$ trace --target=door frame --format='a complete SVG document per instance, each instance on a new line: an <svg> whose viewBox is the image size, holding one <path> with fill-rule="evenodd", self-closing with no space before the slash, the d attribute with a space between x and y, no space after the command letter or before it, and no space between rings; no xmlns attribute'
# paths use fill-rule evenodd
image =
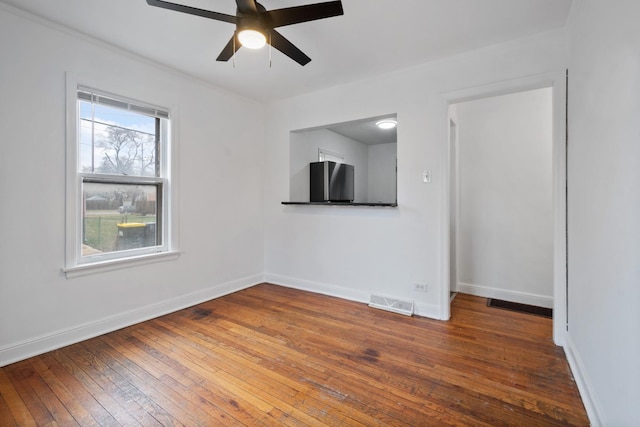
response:
<svg viewBox="0 0 640 427"><path fill-rule="evenodd" d="M458 291L457 284L459 275L458 270L459 251L458 238L460 226L459 221L460 191L459 182L459 146L458 117L454 117L449 114L448 151L449 159L447 176L449 180L448 184L449 194L448 198L450 211L449 212L449 230L449 270L450 274L448 282L450 287L450 302L451 300L451 293ZM454 247L451 249L452 239ZM451 134L455 128L455 134ZM450 230L453 226L453 232Z"/></svg>
<svg viewBox="0 0 640 427"><path fill-rule="evenodd" d="M441 160L444 166L442 175L443 181L442 192L441 229L439 254L441 254L440 273L441 294L439 300L441 309L440 318L447 321L450 317L450 239L449 235L451 215L450 203L451 191L450 175L451 155L449 145L449 106L457 103L530 90L545 88L552 88L552 119L553 155L552 164L553 175L552 179L553 215L553 246L553 339L556 345L564 346L567 327L567 248L566 235L567 223L566 196L567 192L566 169L566 70L551 72L502 81L441 93L441 102L438 120L440 124Z"/></svg>

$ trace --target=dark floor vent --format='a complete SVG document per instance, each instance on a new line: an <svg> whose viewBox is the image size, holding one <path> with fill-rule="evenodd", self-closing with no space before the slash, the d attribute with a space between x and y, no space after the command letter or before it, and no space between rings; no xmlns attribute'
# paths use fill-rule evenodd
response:
<svg viewBox="0 0 640 427"><path fill-rule="evenodd" d="M553 310L550 308L541 307L530 305L512 302L489 298L486 306L504 309L518 312L536 315L549 318L552 318Z"/></svg>

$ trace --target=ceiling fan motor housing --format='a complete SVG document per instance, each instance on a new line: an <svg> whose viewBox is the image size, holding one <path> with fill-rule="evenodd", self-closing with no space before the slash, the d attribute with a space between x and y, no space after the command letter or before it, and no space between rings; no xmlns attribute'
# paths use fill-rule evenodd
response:
<svg viewBox="0 0 640 427"><path fill-rule="evenodd" d="M269 29L265 24L263 20L258 16L238 16L236 27L236 31L240 32L244 30L254 30L259 32L266 36Z"/></svg>

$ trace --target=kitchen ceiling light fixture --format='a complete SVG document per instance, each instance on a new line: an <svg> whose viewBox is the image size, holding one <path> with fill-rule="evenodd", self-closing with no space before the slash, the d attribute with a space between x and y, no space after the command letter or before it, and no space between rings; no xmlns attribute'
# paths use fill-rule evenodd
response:
<svg viewBox="0 0 640 427"><path fill-rule="evenodd" d="M397 121L393 119L384 119L377 122L376 121L376 125L381 129L385 129L386 130L395 128L397 125Z"/></svg>

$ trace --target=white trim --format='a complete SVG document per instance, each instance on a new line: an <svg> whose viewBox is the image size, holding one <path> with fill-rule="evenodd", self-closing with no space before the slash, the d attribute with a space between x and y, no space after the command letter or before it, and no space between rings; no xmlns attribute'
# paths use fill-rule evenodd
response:
<svg viewBox="0 0 640 427"><path fill-rule="evenodd" d="M179 218L180 206L179 194L180 176L180 152L179 148L180 144L180 134L179 130L180 122L180 106L175 105L170 108L170 117L168 133L169 137L167 152L169 156L165 155L163 160L163 167L168 177L166 192L167 198L165 202L167 207L165 213L164 218L167 228L165 238L170 252L178 252L180 249L180 222ZM167 161L168 156L172 161Z"/></svg>
<svg viewBox="0 0 640 427"><path fill-rule="evenodd" d="M587 372L571 338L570 333L566 333L564 348L568 362L590 422L592 427L597 427L609 425L607 422L601 407L597 403L599 400L591 383L588 377Z"/></svg>
<svg viewBox="0 0 640 427"><path fill-rule="evenodd" d="M65 104L66 136L66 204L65 219L66 223L65 234L65 268L74 265L78 256L81 252L80 240L77 235L77 230L81 229L79 222L81 218L78 201L81 193L80 182L77 178L77 173L79 169L79 156L76 143L78 131L77 114L77 91L78 83L75 75L70 72L66 72L66 86L65 90L66 94Z"/></svg>
<svg viewBox="0 0 640 427"><path fill-rule="evenodd" d="M87 257L82 257L81 230L82 215L79 200L82 193L82 179L78 178L86 175L79 172L78 133L78 90L92 90L96 86L104 86L90 84L89 79L80 80L73 72L66 72L65 122L66 126L66 163L65 260L62 271L70 278L168 260L177 259L179 251L178 185L178 166L179 162L178 135L180 110L178 106L170 108L159 107L126 97L121 97L126 101L148 106L167 112L171 118L162 122L165 128L161 156L161 177L128 177L130 181L153 182L161 182L163 190L162 201L162 227L163 241L162 246L136 249L128 256L120 252L105 254L97 260ZM104 91L95 88L96 93L117 97L114 91ZM108 180L109 176L96 176Z"/></svg>
<svg viewBox="0 0 640 427"><path fill-rule="evenodd" d="M414 314L425 317L437 320L446 320L440 318L440 311L437 305L421 303L422 302L414 302Z"/></svg>
<svg viewBox="0 0 640 427"><path fill-rule="evenodd" d="M368 304L370 296L372 292L368 291L362 291L336 285L295 278L276 274L265 274L265 282L294 289L302 290L366 304ZM414 302L414 314L425 317L440 320L439 306L429 304Z"/></svg>
<svg viewBox="0 0 640 427"><path fill-rule="evenodd" d="M160 252L156 253L115 259L91 263L79 264L75 266L63 268L62 270L66 275L67 279L69 279L116 270L159 262L177 260L180 254L179 252Z"/></svg>
<svg viewBox="0 0 640 427"><path fill-rule="evenodd" d="M549 296L527 293L485 286L458 282L457 284L458 292L487 298L491 298L514 302L536 306L540 307L551 308L553 307L553 297Z"/></svg>
<svg viewBox="0 0 640 427"><path fill-rule="evenodd" d="M460 199L460 180L458 176L456 176L455 182L455 195L454 212L449 212L449 214L453 216L454 223L454 232L455 248L454 253L455 259L454 272L455 276L453 279L456 289L450 289L450 292L458 292L457 287L458 279L460 276L458 260L460 259L460 244L459 239L460 231L460 213L459 211L461 202ZM448 163L449 168L452 161L455 165L456 175L459 173L459 137L460 131L457 114L455 118L452 118L448 112L448 118L450 122L448 137L448 155L450 163ZM454 150L452 150L452 144L450 132L451 128L451 124L453 124L455 128L455 139L453 142ZM448 190L449 198L450 198L451 187L449 182ZM452 282L452 278L450 276L449 281L450 287ZM455 155L452 159L452 152L454 151ZM449 177L451 179L451 171L449 170ZM452 227L450 223L448 227ZM448 236L451 236L450 231ZM449 205L451 206L450 200Z"/></svg>
<svg viewBox="0 0 640 427"><path fill-rule="evenodd" d="M448 136L449 120L448 107L452 104L487 97L549 87L553 88L553 192L554 238L553 331L553 338L556 345L563 346L566 333L567 316L566 303L566 242L565 237L566 223L565 174L566 170L565 157L565 120L564 97L566 91L565 70L559 70L486 84L442 93L438 119L440 124L439 131L443 142L441 158L444 165L442 178L444 182L442 190L441 210L442 226L439 238L439 252L442 258L439 270L441 315L443 319L449 317L449 294L450 290L449 277L449 237L450 217L449 196L450 198Z"/></svg>
<svg viewBox="0 0 640 427"><path fill-rule="evenodd" d="M566 70L562 70L555 79L552 86L553 106L552 118L553 122L553 175L552 188L554 224L553 238L554 242L553 265L553 338L556 345L563 346L567 330L568 319L567 308L567 243L566 238L567 234L566 173L566 161L567 157L566 138Z"/></svg>
<svg viewBox="0 0 640 427"><path fill-rule="evenodd" d="M439 133L438 140L444 142L441 152L442 174L440 178L443 184L440 188L440 205L441 227L438 234L438 251L441 257L441 261L438 274L440 284L438 297L439 305L439 319L447 321L450 319L450 306L451 302L450 295L451 290L450 259L450 231L451 227L450 190L450 176L451 154L449 137L450 127L450 114L449 107L453 102L447 98L446 94L442 94L440 101L440 105L436 119L436 123L447 125L442 127L438 126Z"/></svg>
<svg viewBox="0 0 640 427"><path fill-rule="evenodd" d="M356 290L335 285L290 277L276 274L267 274L265 276L265 282L295 289L302 290L325 295L332 296L356 302L368 303L370 292Z"/></svg>
<svg viewBox="0 0 640 427"><path fill-rule="evenodd" d="M47 334L0 348L0 367L75 343L79 342L170 313L208 301L235 292L251 287L263 282L263 274L257 274L209 287L209 288L121 313L75 327L51 332Z"/></svg>

